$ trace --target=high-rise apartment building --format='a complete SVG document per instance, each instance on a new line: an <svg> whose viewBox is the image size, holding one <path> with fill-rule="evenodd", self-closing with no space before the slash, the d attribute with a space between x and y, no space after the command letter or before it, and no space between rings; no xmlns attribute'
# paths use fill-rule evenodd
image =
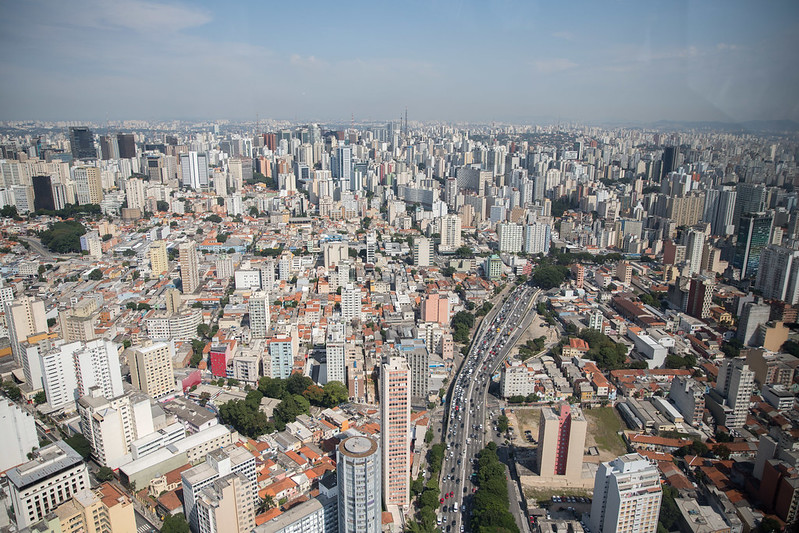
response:
<svg viewBox="0 0 799 533"><path fill-rule="evenodd" d="M462 229L460 216L452 214L454 215L446 215L440 219L440 232L441 238L439 247L443 250L454 250L462 245L462 238L461 231Z"/></svg>
<svg viewBox="0 0 799 533"><path fill-rule="evenodd" d="M741 428L745 423L750 409L750 399L754 390L754 373L748 366L744 358L724 359L720 367L715 390L709 394L707 405L719 424L732 428Z"/></svg>
<svg viewBox="0 0 799 533"><path fill-rule="evenodd" d="M776 245L769 245L762 252L756 279L755 288L761 291L764 298L780 300L790 305L799 304L799 251Z"/></svg>
<svg viewBox="0 0 799 533"><path fill-rule="evenodd" d="M524 242L523 235L523 226L519 224L502 222L497 225L497 233L499 244L499 252L516 253L520 253Z"/></svg>
<svg viewBox="0 0 799 533"><path fill-rule="evenodd" d="M701 427L705 404L705 386L691 378L683 376L675 376L670 386L668 398L680 412L686 422L697 428Z"/></svg>
<svg viewBox="0 0 799 533"><path fill-rule="evenodd" d="M79 347L71 354L74 362L78 397L88 394L89 389L96 388L108 397L119 397L123 392L119 355L120 345L106 339L95 339L87 342L81 342Z"/></svg>
<svg viewBox="0 0 799 533"><path fill-rule="evenodd" d="M100 204L103 199L103 192L101 170L97 167L75 167L73 170L73 178L75 186L75 195L76 201L79 205L92 204Z"/></svg>
<svg viewBox="0 0 799 533"><path fill-rule="evenodd" d="M411 370L407 361L400 357L390 357L382 365L380 375L381 442L383 473L383 501L386 506L395 505L406 509L409 503L410 452L411 430L410 411L411 389Z"/></svg>
<svg viewBox="0 0 799 533"><path fill-rule="evenodd" d="M710 316L710 308L712 304L713 288L715 284L713 278L702 276L690 279L687 313L691 316L702 319Z"/></svg>
<svg viewBox="0 0 799 533"><path fill-rule="evenodd" d="M235 472L215 480L210 484L202 489L196 500L197 518L197 532L202 533L251 533L255 527L255 495L249 479L240 472Z"/></svg>
<svg viewBox="0 0 799 533"><path fill-rule="evenodd" d="M596 475L589 524L592 533L655 533L657 529L662 493L658 469L640 454L634 453L622 456L612 461L600 464Z"/></svg>
<svg viewBox="0 0 799 533"><path fill-rule="evenodd" d="M539 438L537 462L540 476L545 479L563 475L568 480L581 480L587 423L580 409L563 402L558 412L554 408L544 407L541 411L539 427Z"/></svg>
<svg viewBox="0 0 799 533"><path fill-rule="evenodd" d="M275 378L287 379L291 374L294 363L294 357L297 352L298 347L296 336L277 336L268 341L270 361L270 369L271 367L270 377Z"/></svg>
<svg viewBox="0 0 799 533"><path fill-rule="evenodd" d="M325 347L326 347L326 382L338 381L343 384L347 384L346 377L345 330L343 323L329 322L328 324Z"/></svg>
<svg viewBox="0 0 799 533"><path fill-rule="evenodd" d="M620 261L616 266L615 273L617 278L622 284L629 285L632 280L632 266L629 262L625 261Z"/></svg>
<svg viewBox="0 0 799 533"><path fill-rule="evenodd" d="M269 292L263 291L254 291L250 296L248 303L248 307L250 327L251 334L253 338L268 338L271 324Z"/></svg>
<svg viewBox="0 0 799 533"><path fill-rule="evenodd" d="M133 503L130 498L110 483L105 483L93 490L84 489L75 493L73 497L56 508L54 513L60 525L60 531L64 533L104 533L109 532L134 533L136 521Z"/></svg>
<svg viewBox="0 0 799 533"><path fill-rule="evenodd" d="M168 254L166 246L166 242L162 240L151 242L149 249L149 256L152 276L161 276L169 272Z"/></svg>
<svg viewBox="0 0 799 533"><path fill-rule="evenodd" d="M26 528L42 518L78 492L89 488L90 484L87 467L81 456L63 441L58 441L35 452L33 460L6 472L9 494L13 507L17 528Z"/></svg>
<svg viewBox="0 0 799 533"><path fill-rule="evenodd" d="M759 339L758 330L759 326L768 322L771 314L771 307L761 301L744 302L740 315L737 327L736 338L747 346L757 346Z"/></svg>
<svg viewBox="0 0 799 533"><path fill-rule="evenodd" d="M197 190L209 187L209 169L208 158L206 154L191 151L189 152L180 154L179 160L182 186Z"/></svg>
<svg viewBox="0 0 799 533"><path fill-rule="evenodd" d="M70 127L69 132L70 142L70 146L73 158L78 160L93 159L97 158L97 153L94 144L94 138L92 130L86 127Z"/></svg>
<svg viewBox="0 0 799 533"><path fill-rule="evenodd" d="M689 230L686 247L686 260L689 262L687 276L692 276L701 272L702 260L706 237L704 232L695 228Z"/></svg>
<svg viewBox="0 0 799 533"><path fill-rule="evenodd" d="M232 474L241 473L249 482L249 486L253 498L257 497L257 477L255 457L248 450L231 444L221 449L215 450L209 453L204 462L181 473L184 512L193 533L201 532L198 508L198 502L204 489L219 479L223 479ZM227 531L223 525L222 529L205 531ZM242 491L245 485L241 484Z"/></svg>
<svg viewBox="0 0 799 533"><path fill-rule="evenodd" d="M199 265L196 244L194 241L179 244L179 261L181 274L182 288L183 294L190 294L194 293L200 284Z"/></svg>
<svg viewBox="0 0 799 533"><path fill-rule="evenodd" d="M429 391L430 372L429 365L430 361L429 352L425 343L425 340L421 338L411 339L401 339L398 347L401 355L406 359L411 369L411 398L426 402Z"/></svg>
<svg viewBox="0 0 799 533"><path fill-rule="evenodd" d="M145 185L143 180L136 178L129 178L125 180L125 194L127 202L127 207L132 209L135 208L139 209L142 213L145 211L147 198L145 190Z"/></svg>
<svg viewBox="0 0 799 533"><path fill-rule="evenodd" d="M731 266L740 269L740 278L756 277L762 252L769 245L771 233L773 217L765 212L743 213L738 222L738 236Z"/></svg>
<svg viewBox="0 0 799 533"><path fill-rule="evenodd" d="M542 253L546 255L549 251L551 243L551 229L549 224L536 221L525 226L524 253L535 254Z"/></svg>
<svg viewBox="0 0 799 533"><path fill-rule="evenodd" d="M163 397L176 391L176 385L172 361L174 354L174 345L170 342L159 342L144 346L136 347L132 349L129 361L132 385L154 399Z"/></svg>
<svg viewBox="0 0 799 533"><path fill-rule="evenodd" d="M4 398L0 398L0 427L4 428L3 437L0 441L0 470L5 471L27 461L27 455L39 447L39 443L34 418L30 413L20 408L16 403Z"/></svg>
<svg viewBox="0 0 799 533"><path fill-rule="evenodd" d="M23 351L20 344L30 336L48 331L44 302L28 296L23 296L12 302L6 302L5 307L6 320L12 352L15 362L19 365L23 365Z"/></svg>
<svg viewBox="0 0 799 533"><path fill-rule="evenodd" d="M418 267L429 267L434 254L433 249L433 240L425 237L418 237L414 239L413 248L413 257L414 265Z"/></svg>
<svg viewBox="0 0 799 533"><path fill-rule="evenodd" d="M341 294L341 310L342 318L346 321L348 321L361 318L362 296L361 288L352 284L348 284L343 287Z"/></svg>
<svg viewBox="0 0 799 533"><path fill-rule="evenodd" d="M338 533L379 533L382 528L382 508L380 496L381 458L376 440L363 436L355 436L346 438L340 442L337 451L336 467L338 494Z"/></svg>

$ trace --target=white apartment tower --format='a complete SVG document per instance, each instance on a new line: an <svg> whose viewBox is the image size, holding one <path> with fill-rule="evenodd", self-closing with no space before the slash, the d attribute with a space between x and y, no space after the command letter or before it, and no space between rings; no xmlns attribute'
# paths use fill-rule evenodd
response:
<svg viewBox="0 0 799 533"><path fill-rule="evenodd" d="M410 414L411 386L411 368L404 358L391 356L382 366L380 374L381 450L383 458L383 501L386 506L394 505L407 510L409 503L409 493L411 425Z"/></svg>
<svg viewBox="0 0 799 533"><path fill-rule="evenodd" d="M522 251L523 241L523 228L521 225L514 223L506 223L504 222L497 225L497 232L499 243L499 251L509 253L519 253Z"/></svg>
<svg viewBox="0 0 799 533"><path fill-rule="evenodd" d="M48 331L44 302L25 296L5 304L5 312L10 342L14 359L17 364L22 365L23 361L23 351L20 344L30 336Z"/></svg>
<svg viewBox="0 0 799 533"><path fill-rule="evenodd" d="M158 342L147 346L135 347L129 357L131 379L132 385L152 398L159 398L169 395L177 390L172 361L174 354L174 345L170 342Z"/></svg>
<svg viewBox="0 0 799 533"><path fill-rule="evenodd" d="M431 259L433 258L433 240L425 237L418 237L414 239L413 248L413 257L414 265L418 267L429 267L431 263Z"/></svg>
<svg viewBox="0 0 799 533"><path fill-rule="evenodd" d="M632 453L600 465L596 475L590 517L590 528L593 533L656 533L662 495L659 470L640 454Z"/></svg>
<svg viewBox="0 0 799 533"><path fill-rule="evenodd" d="M338 381L346 385L346 368L345 345L345 332L344 325L339 323L332 322L328 324L326 340L326 382Z"/></svg>
<svg viewBox="0 0 799 533"><path fill-rule="evenodd" d="M270 329L270 308L269 293L265 291L254 291L251 295L248 301L248 308L251 334L253 338L264 338L268 337Z"/></svg>
<svg viewBox="0 0 799 533"><path fill-rule="evenodd" d="M347 321L361 318L362 294L360 287L349 284L343 287L341 295L341 308L342 318Z"/></svg>

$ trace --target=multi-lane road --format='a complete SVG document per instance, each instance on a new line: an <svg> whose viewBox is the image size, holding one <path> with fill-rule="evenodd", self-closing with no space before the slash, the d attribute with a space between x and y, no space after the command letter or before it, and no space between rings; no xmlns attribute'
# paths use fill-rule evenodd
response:
<svg viewBox="0 0 799 533"><path fill-rule="evenodd" d="M482 322L454 382L445 415L445 431L442 442L446 445L446 449L440 483L443 499L439 513L440 529L447 532L469 531L469 519L472 501L472 495L477 488L471 478L477 456L486 444L486 435L492 438L497 414L486 409L487 393L493 376L503 363L508 353L535 317L535 304L541 292L527 285L521 285L509 294L502 305L494 308ZM525 519L512 492L508 492L512 503L511 509L520 525L524 526Z"/></svg>

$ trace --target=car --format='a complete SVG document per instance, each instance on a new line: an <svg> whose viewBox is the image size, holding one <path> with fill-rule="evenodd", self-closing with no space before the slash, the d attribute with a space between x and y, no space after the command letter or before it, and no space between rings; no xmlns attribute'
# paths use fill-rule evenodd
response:
<svg viewBox="0 0 799 533"><path fill-rule="evenodd" d="M454 491L450 491L449 493L450 497L453 497L454 495Z"/></svg>
<svg viewBox="0 0 799 533"><path fill-rule="evenodd" d="M440 504L443 504L444 502L444 498L440 498Z"/></svg>
<svg viewBox="0 0 799 533"><path fill-rule="evenodd" d="M444 498L445 499L449 498L449 494L447 493L445 493ZM443 504L443 500L442 498L442 502Z"/></svg>

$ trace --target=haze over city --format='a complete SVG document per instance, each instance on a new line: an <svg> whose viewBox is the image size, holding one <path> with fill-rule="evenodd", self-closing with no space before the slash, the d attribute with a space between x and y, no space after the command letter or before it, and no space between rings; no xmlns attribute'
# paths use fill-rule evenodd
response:
<svg viewBox="0 0 799 533"><path fill-rule="evenodd" d="M254 116L315 121L396 119L407 106L413 119L464 122L580 122L725 121L799 119L799 71L797 64L799 3L788 0L764 4L744 1L610 2L352 2L345 5L328 2L106 2L95 0L60 2L36 0L5 9L0 21L2 120L213 119L251 120Z"/></svg>

